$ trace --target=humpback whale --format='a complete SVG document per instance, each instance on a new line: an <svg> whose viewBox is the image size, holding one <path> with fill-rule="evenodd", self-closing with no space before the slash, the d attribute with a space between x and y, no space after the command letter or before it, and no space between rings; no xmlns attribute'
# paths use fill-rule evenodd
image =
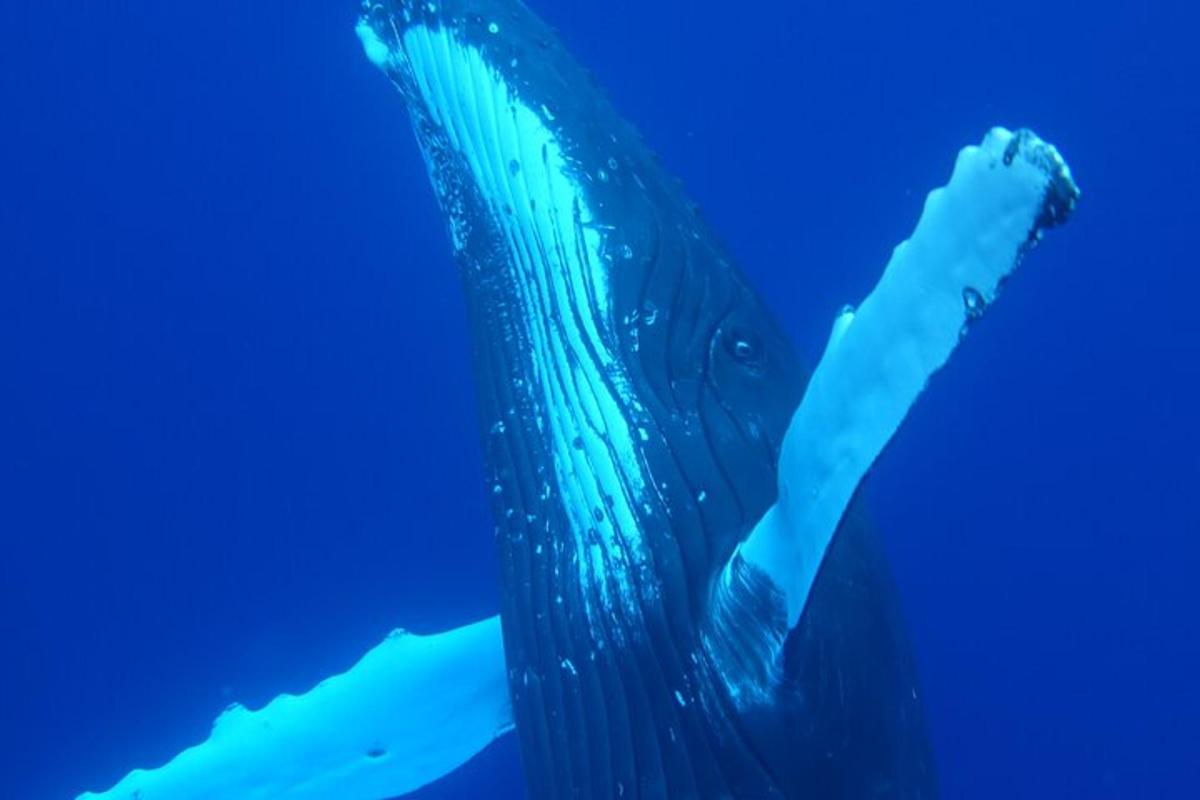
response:
<svg viewBox="0 0 1200 800"><path fill-rule="evenodd" d="M532 798L934 798L937 785L915 670L888 565L855 499L860 483L934 373L944 364L1026 254L1073 210L1079 193L1058 151L1029 132L997 129L960 153L948 184L930 195L913 236L897 248L878 285L863 302L836 315L825 354L811 373L690 200L543 21L518 0L367 0L358 30L367 56L400 90L444 216L467 296L480 401L480 426L496 534L502 604L498 617L432 637L396 632L349 671L298 697L283 696L257 712L235 706L219 718L209 739L156 770L136 771L100 798L386 798L411 791L456 768L498 736L515 730Z"/></svg>

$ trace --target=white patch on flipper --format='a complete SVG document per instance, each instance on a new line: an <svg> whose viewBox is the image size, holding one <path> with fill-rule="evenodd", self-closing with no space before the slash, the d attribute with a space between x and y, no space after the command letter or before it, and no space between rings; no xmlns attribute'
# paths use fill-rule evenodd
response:
<svg viewBox="0 0 1200 800"><path fill-rule="evenodd" d="M631 385L620 361L616 356L609 279L612 263L576 172L550 126L549 112L529 108L476 47L459 41L451 29L414 26L404 32L400 57L404 59L431 122L441 128L450 147L462 158L504 239L519 300L535 401L542 411L537 419L554 452L554 482L574 535L575 557L582 585L593 587L603 607L594 607L585 591L588 617L595 626L610 618L618 605L628 614L640 614L635 584L645 592L655 592L636 512L646 491L640 452L636 444ZM469 230L471 219L451 220L452 230ZM456 236L456 246L463 247L464 237Z"/></svg>
<svg viewBox="0 0 1200 800"><path fill-rule="evenodd" d="M856 311L851 307L847 305L835 320L823 359L828 357L835 348L850 327L854 320Z"/></svg>
<svg viewBox="0 0 1200 800"><path fill-rule="evenodd" d="M746 563L765 572L785 594L789 627L799 621L826 550L858 485L930 379L959 344L966 326L994 300L1002 281L1015 268L1039 222L1052 189L1066 189L1064 212L1075 202L1069 171L1052 147L1025 133L1023 140L1004 129L994 129L980 146L961 151L949 185L930 194L913 237L897 247L882 279L851 320L841 318L785 436L779 464L779 499L738 550Z"/></svg>
<svg viewBox="0 0 1200 800"><path fill-rule="evenodd" d="M159 770L136 770L108 792L82 795L78 800L230 800L376 800L408 793L453 771L513 726L499 618L491 619L432 637L396 631L344 674L326 680L304 696L283 695L258 712L235 705L219 717L207 742L185 751Z"/></svg>

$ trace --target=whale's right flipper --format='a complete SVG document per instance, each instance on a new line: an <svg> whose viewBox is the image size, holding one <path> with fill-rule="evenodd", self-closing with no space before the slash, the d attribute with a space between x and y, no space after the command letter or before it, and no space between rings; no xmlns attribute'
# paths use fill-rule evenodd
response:
<svg viewBox="0 0 1200 800"><path fill-rule="evenodd" d="M210 738L156 770L135 770L108 792L81 795L81 800L373 800L405 794L450 773L512 727L499 619L494 618L431 637L396 631L344 674L328 679L303 696L283 695L258 712L235 705L217 720Z"/></svg>
<svg viewBox="0 0 1200 800"><path fill-rule="evenodd" d="M971 325L995 299L1002 284L1047 229L1063 223L1074 209L1079 193L1068 168L1055 149L1028 131L1011 132L997 127L979 145L961 151L949 184L930 194L913 236L897 247L879 283L857 311L847 309L838 317L829 343L787 431L778 461L779 498L727 563L714 605L717 626L742 641L734 689L769 689L786 635L798 624L834 536L861 481L932 377L947 361Z"/></svg>

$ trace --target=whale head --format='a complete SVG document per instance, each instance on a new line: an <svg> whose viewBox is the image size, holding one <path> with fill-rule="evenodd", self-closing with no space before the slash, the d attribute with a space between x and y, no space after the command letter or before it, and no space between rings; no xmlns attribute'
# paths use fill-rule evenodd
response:
<svg viewBox="0 0 1200 800"><path fill-rule="evenodd" d="M779 441L803 388L803 375L788 340L677 185L535 16L511 3L373 3L359 29L369 56L386 70L405 95L463 274L474 326L491 481L503 534L561 554L576 567L585 606L610 619L613 603L635 604L666 591L690 598L693 613L703 609L707 584L740 538L773 501Z"/></svg>

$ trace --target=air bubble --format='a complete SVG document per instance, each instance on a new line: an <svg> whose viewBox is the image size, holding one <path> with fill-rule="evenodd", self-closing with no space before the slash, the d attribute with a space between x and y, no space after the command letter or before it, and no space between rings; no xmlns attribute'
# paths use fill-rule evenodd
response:
<svg viewBox="0 0 1200 800"><path fill-rule="evenodd" d="M497 23L493 22L488 25L488 32L494 35L499 33L499 27Z"/></svg>
<svg viewBox="0 0 1200 800"><path fill-rule="evenodd" d="M969 320L975 320L981 317L986 310L986 301L979 291L971 287L968 287L963 290L963 300L965 309Z"/></svg>
<svg viewBox="0 0 1200 800"><path fill-rule="evenodd" d="M646 327L650 327L654 325L658 319L659 311L657 307L651 302L647 301L643 309L643 319Z"/></svg>

